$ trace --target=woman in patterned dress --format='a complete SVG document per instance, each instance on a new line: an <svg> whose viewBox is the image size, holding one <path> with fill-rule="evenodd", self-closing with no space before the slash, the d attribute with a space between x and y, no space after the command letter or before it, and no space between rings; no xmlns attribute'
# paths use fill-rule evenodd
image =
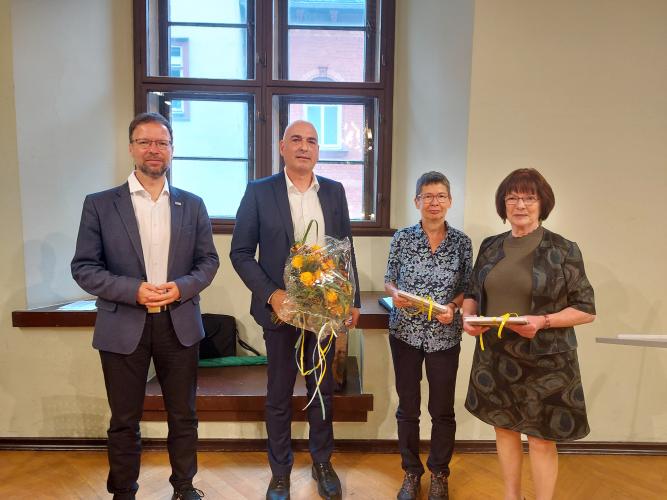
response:
<svg viewBox="0 0 667 500"><path fill-rule="evenodd" d="M400 449L405 477L397 498L401 500L417 499L423 466L419 456L419 426L422 368L425 362L429 391L428 407L432 422L431 445L427 465L431 473L429 500L448 499L447 477L453 449L456 426L454 410L454 394L460 349L462 326L461 316L457 312L462 302L472 269L472 249L470 239L462 232L450 226L445 219L452 202L449 180L440 172L429 172L418 178L414 202L421 215L419 224L396 231L392 239L385 278L385 290L392 295L395 307L390 314L389 335L399 402L396 414ZM397 289L432 299L436 303L447 304L447 311L429 318L427 314L408 308L409 303L397 295Z"/></svg>
<svg viewBox="0 0 667 500"><path fill-rule="evenodd" d="M582 257L577 244L541 226L555 205L553 190L536 169L518 169L503 180L496 192L496 208L501 219L510 221L511 231L487 238L482 242L475 264L470 288L463 305L463 315L501 316L505 313L516 313L528 319L526 326L506 325L498 339L497 329L464 324L464 330L472 336L483 336L484 351L478 341L475 350L465 407L474 415L495 428L497 451L503 476L506 500L521 500L521 471L523 454L520 435L527 434L531 467L537 500L553 498L558 470L557 442L584 438L589 432L576 348L574 326L591 322L595 319L594 293L585 273Z"/></svg>

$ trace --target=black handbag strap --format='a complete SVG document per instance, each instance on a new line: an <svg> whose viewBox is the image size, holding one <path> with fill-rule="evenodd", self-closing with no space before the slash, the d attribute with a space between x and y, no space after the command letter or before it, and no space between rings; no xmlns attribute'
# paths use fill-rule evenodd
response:
<svg viewBox="0 0 667 500"><path fill-rule="evenodd" d="M256 356L260 356L261 354L254 348L248 344L243 340L239 337L238 331L238 329L236 333L237 335L237 341L240 346L247 351L254 353Z"/></svg>

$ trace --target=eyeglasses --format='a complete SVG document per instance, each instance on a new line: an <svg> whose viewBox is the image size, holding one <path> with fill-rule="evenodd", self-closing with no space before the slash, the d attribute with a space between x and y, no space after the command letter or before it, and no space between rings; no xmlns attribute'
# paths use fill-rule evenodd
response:
<svg viewBox="0 0 667 500"><path fill-rule="evenodd" d="M437 200L438 203L445 203L449 199L449 195L444 193L440 193L436 194L427 193L425 194L421 194L416 197L425 203L429 204L433 202L433 200Z"/></svg>
<svg viewBox="0 0 667 500"><path fill-rule="evenodd" d="M172 144L171 141L161 140L137 139L130 141L142 149L146 149L150 148L153 143L160 150L166 150L170 148Z"/></svg>
<svg viewBox="0 0 667 500"><path fill-rule="evenodd" d="M508 205L516 205L521 199L525 206L531 206L535 204L540 199L533 195L523 197L513 196L507 196L505 199L505 203Z"/></svg>

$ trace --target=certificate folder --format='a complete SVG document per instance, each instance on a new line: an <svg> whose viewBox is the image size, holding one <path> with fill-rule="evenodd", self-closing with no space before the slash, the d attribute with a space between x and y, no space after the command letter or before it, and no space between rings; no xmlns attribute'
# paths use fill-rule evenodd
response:
<svg viewBox="0 0 667 500"><path fill-rule="evenodd" d="M439 314L444 313L448 311L448 306L433 302L428 299L400 290L398 290L397 293L400 297L405 299L409 301L413 307L417 307L426 311L428 311L430 307L435 314Z"/></svg>
<svg viewBox="0 0 667 500"><path fill-rule="evenodd" d="M469 324L476 326L498 326L502 323L503 319L502 317L480 316L470 316L464 318L464 321ZM518 316L520 317L509 317L505 324L508 325L524 325L528 323L525 317Z"/></svg>

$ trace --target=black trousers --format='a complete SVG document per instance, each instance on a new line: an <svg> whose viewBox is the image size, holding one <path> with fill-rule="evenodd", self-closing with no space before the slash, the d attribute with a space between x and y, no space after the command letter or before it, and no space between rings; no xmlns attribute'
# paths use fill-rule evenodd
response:
<svg viewBox="0 0 667 500"><path fill-rule="evenodd" d="M268 457L272 473L279 476L290 475L293 463L291 444L292 399L297 372L295 345L301 332L290 325L277 325L275 329L264 329L264 338L267 350L268 370L267 395L265 409L268 440ZM326 357L327 365L325 376L320 386L320 390L324 400L325 414L324 420L319 398L315 398L307 410L307 416L309 424L309 450L314 463L329 461L333 450L333 429L332 420L334 383L332 368L335 347L333 343ZM316 334L306 331L304 360L307 368L313 367L313 353L317 345ZM306 377L307 396L310 400L316 386L314 373Z"/></svg>
<svg viewBox="0 0 667 500"><path fill-rule="evenodd" d="M459 344L447 350L427 353L404 342L390 335L389 340L392 354L399 404L396 414L398 426L398 438L403 470L421 475L425 471L419 456L419 423L421 400L420 384L422 379L422 366L425 361L429 392L428 408L432 423L430 448L427 464L428 469L432 472L449 474L449 464L453 453L456 427L454 407L454 397L460 350Z"/></svg>
<svg viewBox="0 0 667 500"><path fill-rule="evenodd" d="M110 469L107 484L108 492L131 498L138 488L141 449L140 422L142 415L147 375L152 356L161 387L168 418L168 436L167 443L172 472L170 481L174 487L190 485L197 470L196 448L198 423L195 406L197 378L198 344L188 347L181 346L174 331L169 312L148 314L141 340L136 350L129 355L100 351L101 359L111 416L108 432L108 456Z"/></svg>

